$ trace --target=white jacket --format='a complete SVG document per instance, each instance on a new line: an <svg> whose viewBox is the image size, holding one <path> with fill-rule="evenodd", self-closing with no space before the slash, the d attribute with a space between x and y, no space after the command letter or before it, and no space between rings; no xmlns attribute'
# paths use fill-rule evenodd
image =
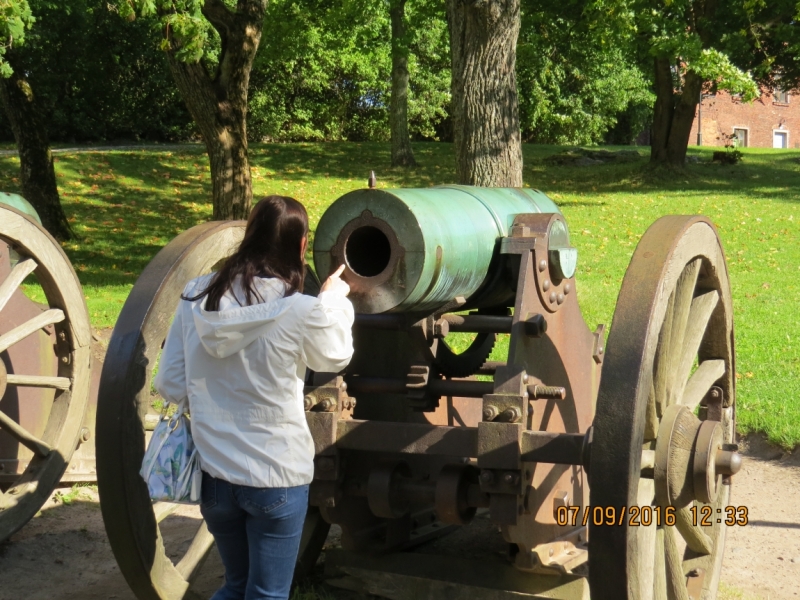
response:
<svg viewBox="0 0 800 600"><path fill-rule="evenodd" d="M338 372L346 367L352 356L353 307L349 300L338 291L324 291L316 298L297 293L284 298L284 284L277 279L258 278L254 281L265 302L241 307L230 290L221 300L218 312L208 312L204 308L206 298L193 302L181 301L166 340L154 386L165 400L176 403L187 396L189 400L192 434L200 456L202 469L215 477L237 484L255 487L291 487L310 483L313 477L314 444L304 414L303 391L306 368L323 372ZM184 296L192 296L207 287L211 274L193 280L184 288ZM244 304L244 295L239 286L235 291Z"/></svg>

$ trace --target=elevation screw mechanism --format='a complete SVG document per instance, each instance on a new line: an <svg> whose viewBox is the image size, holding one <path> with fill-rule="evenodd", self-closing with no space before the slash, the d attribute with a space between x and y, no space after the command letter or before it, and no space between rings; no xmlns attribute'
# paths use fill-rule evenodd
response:
<svg viewBox="0 0 800 600"><path fill-rule="evenodd" d="M374 171L371 171L370 174L368 181L368 185L369 189L376 189L377 179Z"/></svg>

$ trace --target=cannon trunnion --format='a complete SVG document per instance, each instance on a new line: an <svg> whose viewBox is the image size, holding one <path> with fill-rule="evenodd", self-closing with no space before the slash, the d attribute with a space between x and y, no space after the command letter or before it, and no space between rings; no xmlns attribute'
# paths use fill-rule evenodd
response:
<svg viewBox="0 0 800 600"><path fill-rule="evenodd" d="M731 477L741 465L734 443L733 331L730 292L724 256L713 225L703 217L663 217L641 239L624 279L607 344L603 325L591 332L582 318L576 296L576 256L565 220L551 200L537 191L447 186L422 190L359 190L341 197L324 214L315 235L314 262L323 277L344 261L356 312L353 360L343 373L310 373L303 401L316 452L309 511L296 572L298 578L313 568L332 523L341 527L341 550L326 551L326 569L336 584L400 600L422 597L611 599L714 598L718 586L725 525L694 523L691 508L721 508L728 503ZM121 570L139 598L184 598L213 543L204 525L181 553L166 553L161 523L173 507L150 503L138 472L144 449L144 421L151 402L150 376L185 281L208 271L239 243L242 222L203 224L179 236L154 259L137 282L115 328L102 376L98 412L98 480L106 529ZM437 538L454 531L450 548Z"/></svg>

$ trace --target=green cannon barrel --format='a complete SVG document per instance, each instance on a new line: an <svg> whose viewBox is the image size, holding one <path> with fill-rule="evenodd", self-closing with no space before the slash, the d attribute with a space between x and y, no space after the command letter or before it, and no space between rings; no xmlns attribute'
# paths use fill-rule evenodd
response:
<svg viewBox="0 0 800 600"><path fill-rule="evenodd" d="M31 204L23 197L17 194L2 192L0 192L0 204L4 204L16 209L33 218L41 225L42 223L40 218L37 212Z"/></svg>
<svg viewBox="0 0 800 600"><path fill-rule="evenodd" d="M357 190L340 197L324 213L317 229L314 244L314 260L320 276L329 273L342 263L347 264L344 277L351 287L351 298L359 313L410 312L431 312L460 296L468 300L488 282L499 251L498 239L508 235L515 215L525 213L560 213L555 203L542 193L532 189L488 188L450 185L423 189Z"/></svg>

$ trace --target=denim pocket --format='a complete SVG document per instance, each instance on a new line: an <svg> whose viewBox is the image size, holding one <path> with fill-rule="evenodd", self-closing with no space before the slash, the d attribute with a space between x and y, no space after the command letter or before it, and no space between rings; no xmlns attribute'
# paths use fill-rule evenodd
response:
<svg viewBox="0 0 800 600"><path fill-rule="evenodd" d="M201 507L208 509L215 507L217 504L217 490L216 479L205 472L202 473L201 498Z"/></svg>
<svg viewBox="0 0 800 600"><path fill-rule="evenodd" d="M286 504L288 495L286 488L256 488L243 486L242 491L243 499L246 506L255 511L265 514L270 512Z"/></svg>

